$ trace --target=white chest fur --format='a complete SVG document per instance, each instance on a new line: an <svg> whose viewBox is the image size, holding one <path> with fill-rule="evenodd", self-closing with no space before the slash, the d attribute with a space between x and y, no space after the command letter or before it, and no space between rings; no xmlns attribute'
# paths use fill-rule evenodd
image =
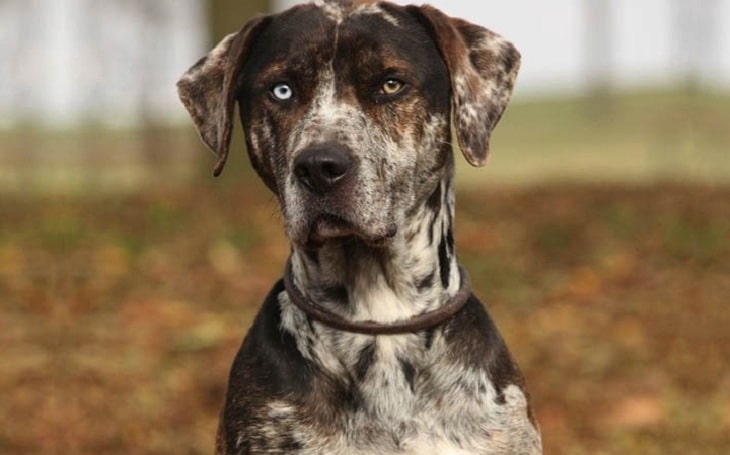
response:
<svg viewBox="0 0 730 455"><path fill-rule="evenodd" d="M326 438L319 432L302 429L297 438L304 448L303 454L449 454L530 454L541 453L539 433L529 420L527 399L518 385L509 385L498 391L485 370L463 365L449 356L443 336L436 335L427 353L423 350L423 339L415 335L375 337L341 333L317 326L317 341L303 331L312 330L281 294L282 326L299 332L298 339L311 341L298 347L304 356L324 367L333 376L352 382L352 387L356 389L359 403L351 410L343 411L339 420L341 428ZM272 414L277 420L291 418L302 424L296 409L285 403L272 404ZM363 351L369 349L367 369L357 365L362 361Z"/></svg>

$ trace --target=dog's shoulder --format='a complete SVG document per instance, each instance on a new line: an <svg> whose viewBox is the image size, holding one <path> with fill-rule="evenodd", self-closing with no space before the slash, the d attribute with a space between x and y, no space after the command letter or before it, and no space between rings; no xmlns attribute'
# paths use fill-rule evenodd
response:
<svg viewBox="0 0 730 455"><path fill-rule="evenodd" d="M312 380L312 369L316 367L302 357L297 348L295 339L291 334L281 329L281 314L277 297L285 287L280 280L272 289L261 307L236 356L230 372L226 401L219 430L219 453L246 453L274 449L287 453L298 449L298 444L282 431L272 434L270 423L276 410L272 403L285 402L294 397L305 395Z"/></svg>
<svg viewBox="0 0 730 455"><path fill-rule="evenodd" d="M326 433L332 430L332 421L340 410L346 409L353 398L340 382L333 379L318 365L302 355L297 345L296 337L282 326L280 296L284 289L283 281L279 281L274 285L259 311L236 356L230 372L226 400L219 430L218 453L296 453L303 449L304 442L316 435L310 434L315 430ZM312 422L307 417L314 409L318 412L316 422Z"/></svg>
<svg viewBox="0 0 730 455"><path fill-rule="evenodd" d="M303 392L309 379L312 366L301 355L292 334L281 329L281 313L278 296L284 289L283 282L279 281L273 287L265 300L237 354L232 367L229 387L235 389L245 386L247 388L256 387L261 394L268 397L284 394L297 394Z"/></svg>
<svg viewBox="0 0 730 455"><path fill-rule="evenodd" d="M511 429L519 433L523 431L526 438L535 438L538 425L529 403L530 399L523 374L514 359L486 307L477 297L472 294L463 309L452 318L443 329L444 351L447 357L455 360L461 365L469 365L471 374L462 375L465 380L468 376L481 377L485 375L494 394L492 397L493 405L503 410L498 413L507 419L500 423L490 418L491 423L508 428L514 424L513 418L526 412L527 420ZM505 412L506 408L513 411Z"/></svg>
<svg viewBox="0 0 730 455"><path fill-rule="evenodd" d="M484 305L473 293L462 310L453 317L444 328L443 334L445 342L445 350L451 358L458 359L461 364L469 365L477 369L487 371L490 379L498 393L511 384L524 390L524 379L516 363L513 359L504 340Z"/></svg>

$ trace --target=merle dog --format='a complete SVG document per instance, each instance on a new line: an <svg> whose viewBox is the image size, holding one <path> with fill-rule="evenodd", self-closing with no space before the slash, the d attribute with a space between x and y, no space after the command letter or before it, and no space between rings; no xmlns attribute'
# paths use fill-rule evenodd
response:
<svg viewBox="0 0 730 455"><path fill-rule="evenodd" d="M456 260L453 232L454 200L451 119L461 151L472 166L485 165L491 134L510 97L521 57L513 45L492 31L446 15L431 6L404 6L364 0L319 0L255 19L224 39L179 80L179 93L204 142L217 154L216 175L222 170L228 153L235 103L239 106L250 162L279 201L292 251L283 280L274 285L246 337L232 367L217 440L218 454L279 453L310 454L540 454L541 441L520 373L490 317L470 291L468 278Z"/></svg>

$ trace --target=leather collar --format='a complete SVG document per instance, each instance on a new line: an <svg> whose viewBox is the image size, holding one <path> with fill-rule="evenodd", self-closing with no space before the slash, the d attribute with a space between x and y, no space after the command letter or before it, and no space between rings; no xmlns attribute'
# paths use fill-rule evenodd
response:
<svg viewBox="0 0 730 455"><path fill-rule="evenodd" d="M413 333L440 325L457 313L467 302L471 294L469 278L465 271L460 266L461 285L457 293L445 304L434 310L414 316L408 319L396 321L391 323L381 323L373 321L350 321L326 309L311 301L294 283L291 256L287 261L284 277L284 284L291 301L311 318L332 328L344 331L369 335L389 335Z"/></svg>

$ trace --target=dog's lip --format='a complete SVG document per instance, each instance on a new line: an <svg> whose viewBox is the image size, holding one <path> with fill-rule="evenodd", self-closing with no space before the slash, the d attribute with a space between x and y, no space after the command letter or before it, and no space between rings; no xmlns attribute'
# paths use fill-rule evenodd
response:
<svg viewBox="0 0 730 455"><path fill-rule="evenodd" d="M313 243L323 243L328 240L354 236L357 232L352 223L339 216L331 214L324 214L317 217L312 224L309 237L309 241Z"/></svg>
<svg viewBox="0 0 730 455"><path fill-rule="evenodd" d="M328 241L358 238L368 245L375 247L381 247L390 239L396 235L398 230L396 224L391 224L383 234L369 234L360 229L352 222L340 216L333 214L327 213L318 216L312 224L308 238L308 242L310 246L320 246Z"/></svg>

